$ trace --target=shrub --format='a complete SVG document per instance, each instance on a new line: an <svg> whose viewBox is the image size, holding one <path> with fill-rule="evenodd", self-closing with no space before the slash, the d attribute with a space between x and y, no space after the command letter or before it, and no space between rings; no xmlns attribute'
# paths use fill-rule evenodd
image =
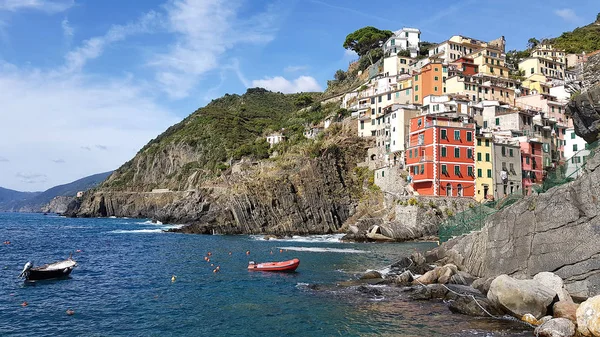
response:
<svg viewBox="0 0 600 337"><path fill-rule="evenodd" d="M453 210L449 208L447 208L446 207L445 212L448 217L453 217L455 214Z"/></svg>
<svg viewBox="0 0 600 337"><path fill-rule="evenodd" d="M338 81L344 81L347 77L347 73L340 69L338 70L337 70L334 76L335 80Z"/></svg>
<svg viewBox="0 0 600 337"><path fill-rule="evenodd" d="M417 205L418 202L416 198L412 197L407 201L408 205L415 206L413 205Z"/></svg>

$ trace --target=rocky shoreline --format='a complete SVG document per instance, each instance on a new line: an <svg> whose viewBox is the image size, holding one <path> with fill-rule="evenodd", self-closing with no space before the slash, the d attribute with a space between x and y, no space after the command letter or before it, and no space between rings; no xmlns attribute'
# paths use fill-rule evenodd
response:
<svg viewBox="0 0 600 337"><path fill-rule="evenodd" d="M535 335L549 337L600 336L600 295L589 298L572 298L560 277L550 272L540 272L531 279L518 279L504 274L496 277L478 278L465 271L463 266L449 263L447 258L436 261L436 253L431 251L423 255L417 252L394 263L382 271L368 271L356 279L337 283L335 287L340 288L355 287L358 292L372 296L380 296L383 292L378 288L369 287L373 285L384 285L396 289L410 300L417 301L442 301L447 304L449 312L478 317L487 317L495 319L504 319L511 317L522 322L525 327L530 327ZM309 285L310 290L328 290L331 286L317 285Z"/></svg>

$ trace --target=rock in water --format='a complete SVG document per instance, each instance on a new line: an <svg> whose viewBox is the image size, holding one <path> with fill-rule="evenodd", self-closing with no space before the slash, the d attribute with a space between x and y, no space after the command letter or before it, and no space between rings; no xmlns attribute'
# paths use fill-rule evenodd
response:
<svg viewBox="0 0 600 337"><path fill-rule="evenodd" d="M590 337L600 337L600 295L588 299L580 305L576 312L577 322L577 328L579 333L583 336Z"/></svg>
<svg viewBox="0 0 600 337"><path fill-rule="evenodd" d="M382 277L381 273L377 271L372 270L367 272L360 277L361 280L372 279L381 279Z"/></svg>
<svg viewBox="0 0 600 337"><path fill-rule="evenodd" d="M580 305L575 303L566 301L559 301L554 304L553 309L553 313L555 318L566 318L576 323L577 321L576 313L579 306Z"/></svg>
<svg viewBox="0 0 600 337"><path fill-rule="evenodd" d="M571 297L564 287L563 280L558 276L553 273L549 272L540 272L533 277L533 279L539 282L545 286L552 289L556 292L558 296L560 301L573 302Z"/></svg>
<svg viewBox="0 0 600 337"><path fill-rule="evenodd" d="M495 305L514 317L520 318L525 314L530 313L538 319L546 315L547 308L554 302L557 297L556 292L534 280L518 280L506 275L500 275L493 280L490 286L487 297L493 305Z"/></svg>
<svg viewBox="0 0 600 337"><path fill-rule="evenodd" d="M489 277L487 278L481 278L474 280L471 286L476 289L480 291L484 296L488 293L491 283L495 278L493 277Z"/></svg>
<svg viewBox="0 0 600 337"><path fill-rule="evenodd" d="M482 297L478 298L476 296L476 302L472 297L468 296L458 296L455 300L449 301L449 308L451 312L463 314L471 316L485 317L489 317L488 313L492 315L497 315L498 313L496 309L494 309L487 299Z"/></svg>
<svg viewBox="0 0 600 337"><path fill-rule="evenodd" d="M538 319L531 314L527 313L529 314L525 314L521 319L523 321L530 324L536 326L538 326L542 323Z"/></svg>
<svg viewBox="0 0 600 337"><path fill-rule="evenodd" d="M556 318L548 321L536 328L534 332L535 336L544 337L571 337L575 335L575 325L570 320L563 318Z"/></svg>

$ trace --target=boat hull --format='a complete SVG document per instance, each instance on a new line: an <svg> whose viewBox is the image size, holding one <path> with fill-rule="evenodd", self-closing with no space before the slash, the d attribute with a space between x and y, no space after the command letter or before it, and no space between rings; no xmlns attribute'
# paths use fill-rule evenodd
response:
<svg viewBox="0 0 600 337"><path fill-rule="evenodd" d="M73 269L72 267L71 267L60 270L42 271L30 270L29 273L26 278L28 280L45 280L50 279L65 278L69 276Z"/></svg>
<svg viewBox="0 0 600 337"><path fill-rule="evenodd" d="M300 262L299 259L294 259L286 261L278 262L270 262L255 264L251 264L248 266L248 270L253 271L257 271L280 272L294 272L298 267Z"/></svg>

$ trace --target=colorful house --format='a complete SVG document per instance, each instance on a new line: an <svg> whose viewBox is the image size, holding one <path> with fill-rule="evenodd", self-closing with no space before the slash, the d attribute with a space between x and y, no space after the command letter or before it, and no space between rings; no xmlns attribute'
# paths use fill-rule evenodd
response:
<svg viewBox="0 0 600 337"><path fill-rule="evenodd" d="M485 133L483 134L477 135L475 167L476 171L476 192L475 197L476 201L481 202L485 200L493 198L494 182L494 171L492 159L492 133Z"/></svg>
<svg viewBox="0 0 600 337"><path fill-rule="evenodd" d="M522 177L523 193L525 195L529 195L533 192L533 188L537 185L542 183L544 178L543 163L542 143L535 138L530 138L526 137L517 137L520 143L521 151Z"/></svg>
<svg viewBox="0 0 600 337"><path fill-rule="evenodd" d="M422 104L424 97L430 95L442 95L445 91L444 85L447 75L447 66L441 63L429 63L421 68L420 72L413 76L413 81L414 103Z"/></svg>
<svg viewBox="0 0 600 337"><path fill-rule="evenodd" d="M475 123L464 123L461 118L454 118L431 114L412 118L410 122L409 143L406 160L407 168L411 176L413 189L420 195L439 196L475 197L475 163L474 159L475 143Z"/></svg>

